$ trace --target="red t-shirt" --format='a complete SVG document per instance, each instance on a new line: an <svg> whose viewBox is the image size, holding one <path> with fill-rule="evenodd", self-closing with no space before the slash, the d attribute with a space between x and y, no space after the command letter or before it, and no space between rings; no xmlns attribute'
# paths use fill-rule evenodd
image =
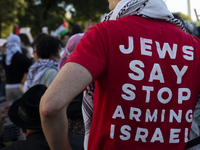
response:
<svg viewBox="0 0 200 150"><path fill-rule="evenodd" d="M137 16L127 16L114 21L108 21L96 24L87 31L76 47L74 51L67 62L75 62L80 64L89 70L92 75L95 82L94 104L93 111L93 118L89 138L88 150L117 150L128 149L132 150L153 149L166 149L175 150L184 149L187 141L191 125L193 111L200 87L199 81L200 73L200 42L197 38L190 35L181 30L178 26L168 23L152 19L148 19Z"/></svg>

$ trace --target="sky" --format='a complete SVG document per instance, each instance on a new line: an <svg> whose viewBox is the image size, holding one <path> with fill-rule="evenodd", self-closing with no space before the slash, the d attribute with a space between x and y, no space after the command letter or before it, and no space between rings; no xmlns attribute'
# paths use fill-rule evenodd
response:
<svg viewBox="0 0 200 150"><path fill-rule="evenodd" d="M188 0L164 0L167 6L170 11L170 12L174 13L172 12L181 12L186 15L190 15L188 13ZM200 6L200 0L190 0L190 4L191 8L190 6L191 14L191 18L193 21L197 21L196 15L195 14L194 9L196 9L198 15L199 15L200 15ZM199 20L200 18L199 16Z"/></svg>

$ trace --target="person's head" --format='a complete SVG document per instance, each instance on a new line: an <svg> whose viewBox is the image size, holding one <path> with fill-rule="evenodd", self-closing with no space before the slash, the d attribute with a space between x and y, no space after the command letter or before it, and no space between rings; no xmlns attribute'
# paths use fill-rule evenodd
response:
<svg viewBox="0 0 200 150"><path fill-rule="evenodd" d="M45 33L39 33L34 41L33 45L34 44L36 46L37 46L39 42L40 42L43 37L47 36L47 34Z"/></svg>
<svg viewBox="0 0 200 150"><path fill-rule="evenodd" d="M15 34L13 34L9 35L9 37L7 39L6 47L8 48L13 46L14 45L20 47L21 47L21 40L19 36Z"/></svg>
<svg viewBox="0 0 200 150"><path fill-rule="evenodd" d="M76 45L77 45L79 41L82 37L84 34L85 33L80 33L76 34L70 37L70 38L64 50L64 54L62 56L59 61L58 67L59 67L60 70L61 68L67 60L68 59L70 55L73 51L74 50Z"/></svg>
<svg viewBox="0 0 200 150"><path fill-rule="evenodd" d="M115 8L119 1L120 2L122 0L108 0L109 4L109 9L112 10Z"/></svg>
<svg viewBox="0 0 200 150"><path fill-rule="evenodd" d="M9 110L8 115L11 121L17 126L23 129L32 130L42 130L41 122L40 117L39 110L39 106L40 100L47 88L45 85L39 84L32 87L26 92L24 93L22 97L14 101Z"/></svg>
<svg viewBox="0 0 200 150"><path fill-rule="evenodd" d="M67 33L61 36L62 47L65 47L70 37L70 32L67 32Z"/></svg>
<svg viewBox="0 0 200 150"><path fill-rule="evenodd" d="M55 61L60 58L60 54L59 56L61 49L59 48L61 48L60 44L60 40L59 40L56 38L52 36L46 35L48 36L44 36L37 45L36 48L36 53L39 58L46 59L50 59L54 61Z"/></svg>
<svg viewBox="0 0 200 150"><path fill-rule="evenodd" d="M73 26L71 32L71 36L78 33L83 33L83 30L81 26L77 24L76 24L74 25Z"/></svg>
<svg viewBox="0 0 200 150"><path fill-rule="evenodd" d="M38 57L36 53L36 45L38 45L38 44L43 37L48 35L45 33L39 33L38 35L32 44L33 48L34 48L33 55L34 60L35 62L38 58Z"/></svg>
<svg viewBox="0 0 200 150"><path fill-rule="evenodd" d="M30 44L31 46L30 41L27 35L23 33L22 33L18 35L20 37L21 41L21 45L22 47L25 46L30 46Z"/></svg>

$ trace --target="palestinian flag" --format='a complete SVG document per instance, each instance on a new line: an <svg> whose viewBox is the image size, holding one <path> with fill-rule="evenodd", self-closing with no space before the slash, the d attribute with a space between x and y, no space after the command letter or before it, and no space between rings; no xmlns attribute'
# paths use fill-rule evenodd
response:
<svg viewBox="0 0 200 150"><path fill-rule="evenodd" d="M61 36L67 33L68 31L68 30L65 20L63 19L62 23L54 32L55 37L56 36L60 35Z"/></svg>
<svg viewBox="0 0 200 150"><path fill-rule="evenodd" d="M14 34L18 35L19 33L19 28L17 24L15 22L14 27L14 29L13 34Z"/></svg>

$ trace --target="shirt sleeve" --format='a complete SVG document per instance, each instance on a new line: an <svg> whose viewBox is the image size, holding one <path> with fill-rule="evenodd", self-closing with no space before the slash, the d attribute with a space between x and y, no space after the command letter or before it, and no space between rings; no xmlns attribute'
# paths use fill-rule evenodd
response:
<svg viewBox="0 0 200 150"><path fill-rule="evenodd" d="M106 66L106 56L105 51L106 49L104 43L102 39L102 34L100 34L99 30L96 25L95 27L91 27L84 35L76 46L74 51L72 53L67 61L68 62L74 62L79 64L83 66L91 73L93 77L93 81L95 81L101 74L104 70Z"/></svg>

